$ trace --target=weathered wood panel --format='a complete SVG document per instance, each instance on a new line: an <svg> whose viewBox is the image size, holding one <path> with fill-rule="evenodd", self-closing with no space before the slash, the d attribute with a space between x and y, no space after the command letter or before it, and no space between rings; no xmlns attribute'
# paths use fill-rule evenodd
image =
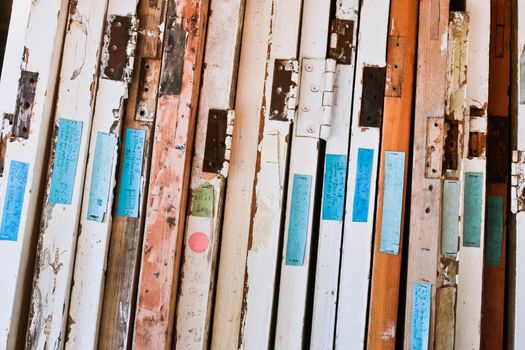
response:
<svg viewBox="0 0 525 350"><path fill-rule="evenodd" d="M11 15L13 20L9 23L5 56L2 51L0 60L5 57L3 71L0 83L0 115L2 122L0 178L0 214L2 212L0 230L0 263L2 267L0 274L0 333L0 348L13 349L23 347L29 309L27 301L31 292L31 286L36 244L35 230L38 230L38 217L34 214L39 212L43 187L41 179L45 172L44 167L47 154L48 137L55 92L59 61L53 58L61 55L68 1L49 1L35 4L29 1L14 1L11 14L11 1L6 1L2 6L9 6L0 10L5 21ZM15 120L23 120L28 122L23 136L14 134Z"/></svg>
<svg viewBox="0 0 525 350"><path fill-rule="evenodd" d="M175 347L179 349L208 349L210 342L216 280L217 257L220 244L225 187L228 174L232 127L234 122L233 106L237 81L237 68L239 57L241 33L244 10L244 1L235 0L227 2L211 2L207 34L204 62L205 67L200 97L195 144L190 185L190 194L184 240L184 253L181 270L181 280L177 305L176 338Z"/></svg>
<svg viewBox="0 0 525 350"><path fill-rule="evenodd" d="M398 304L400 293L401 268L403 251L403 234L405 227L405 200L409 181L407 177L410 155L410 134L412 121L416 56L417 18L419 1L415 0L390 0L390 19L387 56L387 82L382 128L378 195L375 225L375 236L371 282L371 295L368 322L368 336L367 347L374 349L395 349L398 324Z"/></svg>
<svg viewBox="0 0 525 350"><path fill-rule="evenodd" d="M66 337L66 326L74 258L88 148L92 117L97 89L97 76L107 4L106 0L93 1L87 0L80 0L70 6L62 63L52 138L51 152L46 181L46 191L43 206L31 303L30 321L26 339L26 347L33 349L49 346L62 347Z"/></svg>
<svg viewBox="0 0 525 350"><path fill-rule="evenodd" d="M146 208L146 218L140 275L133 347L137 349L167 349L171 347L180 262L186 212L186 206L195 123L197 110L208 4L208 0L170 0L167 4L167 17L164 34L164 49L152 151L150 180Z"/></svg>
<svg viewBox="0 0 525 350"><path fill-rule="evenodd" d="M112 212L113 218L107 263L107 267L98 345L100 349L122 349L131 347L132 333L136 302L136 290L138 282L139 261L141 252L142 235L145 216L146 189L149 170L153 124L156 111L159 80L160 76L162 45L161 27L165 21L165 15L166 1L147 1L141 0L137 8L138 24L138 32L134 73L126 106L126 116L123 130L144 130L143 159L141 173L143 181L140 182L137 217L118 215L116 207ZM124 150L129 142L123 138L120 147L121 151L119 161L122 165L126 156ZM123 181L121 169L118 175L117 189ZM117 190L117 201L119 195Z"/></svg>
<svg viewBox="0 0 525 350"><path fill-rule="evenodd" d="M440 284L437 279L439 239L441 230L441 216L442 208L441 204L442 186L441 179L433 177L431 169L427 171L427 147L431 150L433 145L435 152L442 152L440 145L443 139L443 123L439 124L437 120L443 120L444 116L446 83L447 49L447 38L449 14L449 5L448 1L430 0L424 0L420 2L418 39L418 63L417 67L413 162L411 197L410 239L408 255L408 269L406 293L406 305L404 343L406 348L411 348L412 332L412 313L420 310L413 310L413 304L418 300L413 300L414 289L416 283L431 284L430 313L430 326L429 339L423 339L424 344L428 343L429 349L433 349L433 344L435 320L435 293ZM431 143L427 145L427 126L429 118L438 118L434 123L439 131L435 146Z"/></svg>

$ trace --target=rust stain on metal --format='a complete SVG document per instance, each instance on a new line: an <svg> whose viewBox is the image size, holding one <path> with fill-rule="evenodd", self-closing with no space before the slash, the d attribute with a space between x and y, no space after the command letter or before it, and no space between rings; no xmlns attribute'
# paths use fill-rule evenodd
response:
<svg viewBox="0 0 525 350"><path fill-rule="evenodd" d="M501 183L507 183L508 179L510 158L510 118L506 117L490 116L488 117L487 136L487 141L488 145L487 150L487 182L492 184Z"/></svg>
<svg viewBox="0 0 525 350"><path fill-rule="evenodd" d="M153 122L156 111L157 98L158 92L158 85L160 77L161 63L161 59L149 58L143 58L140 67L140 75L137 95L137 105L135 117L136 121Z"/></svg>
<svg viewBox="0 0 525 350"><path fill-rule="evenodd" d="M274 120L289 121L289 110L295 110L295 103L297 82L298 66L297 61L284 59L276 59L274 63L273 82L272 92L270 104L270 111L269 116L270 120ZM290 105L292 102L293 106Z"/></svg>
<svg viewBox="0 0 525 350"><path fill-rule="evenodd" d="M406 37L390 35L388 40L387 65L385 95L388 97L402 97L402 87L405 56L406 41Z"/></svg>
<svg viewBox="0 0 525 350"><path fill-rule="evenodd" d="M132 18L129 16L111 16L109 20L109 30L107 34L109 40L107 40L104 50L104 57L105 63L103 72L105 77L112 80L124 80L124 71L128 64L128 54L127 50L131 35L130 35L132 28Z"/></svg>
<svg viewBox="0 0 525 350"><path fill-rule="evenodd" d="M29 137L30 127L37 83L38 79L38 73L26 71L22 71L19 81L17 96L17 101L12 133L14 137L19 137L27 139Z"/></svg>
<svg viewBox="0 0 525 350"><path fill-rule="evenodd" d="M485 133L477 132L470 132L469 137L469 143L468 158L484 157L485 156L486 144L486 135Z"/></svg>
<svg viewBox="0 0 525 350"><path fill-rule="evenodd" d="M334 18L331 23L331 36L330 43L329 58L336 60L338 64L343 64L350 65L352 62L354 25L354 21Z"/></svg>

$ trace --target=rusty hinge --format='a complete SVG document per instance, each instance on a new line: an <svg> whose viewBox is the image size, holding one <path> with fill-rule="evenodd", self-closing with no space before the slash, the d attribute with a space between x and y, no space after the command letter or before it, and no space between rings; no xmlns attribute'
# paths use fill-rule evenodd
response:
<svg viewBox="0 0 525 350"><path fill-rule="evenodd" d="M32 114L38 77L38 73L35 73L26 71L22 71L19 83L17 95L17 103L12 128L12 135L15 137L19 137L27 139L29 136Z"/></svg>
<svg viewBox="0 0 525 350"><path fill-rule="evenodd" d="M132 16L125 16L111 15L108 22L106 35L104 40L105 42L102 59L103 65L103 78L121 81L130 82L132 76L134 60L134 54L137 38L136 26L137 28L137 19Z"/></svg>
<svg viewBox="0 0 525 350"><path fill-rule="evenodd" d="M321 137L321 126L323 126L323 135L329 135L329 126L331 125L332 109L334 102L334 95L335 75L336 61L332 59L323 59L303 58L302 63L299 102L299 109L298 113L296 135L304 137Z"/></svg>
<svg viewBox="0 0 525 350"><path fill-rule="evenodd" d="M355 22L351 20L347 20L336 18L332 20L331 27L329 58L334 59L339 64L344 64L349 65L352 63L354 34L354 28Z"/></svg>
<svg viewBox="0 0 525 350"><path fill-rule="evenodd" d="M226 177L228 173L228 168L229 164L232 139L233 125L235 116L233 110L228 110L210 109L208 117L208 121L206 133L206 139L202 170L205 172L220 174Z"/></svg>
<svg viewBox="0 0 525 350"><path fill-rule="evenodd" d="M514 214L525 211L525 152L516 150L512 152L511 177L511 210Z"/></svg>
<svg viewBox="0 0 525 350"><path fill-rule="evenodd" d="M273 83L270 107L270 120L274 120L287 121L292 120L295 112L297 91L298 71L299 64L297 60L289 59L276 59L274 63Z"/></svg>

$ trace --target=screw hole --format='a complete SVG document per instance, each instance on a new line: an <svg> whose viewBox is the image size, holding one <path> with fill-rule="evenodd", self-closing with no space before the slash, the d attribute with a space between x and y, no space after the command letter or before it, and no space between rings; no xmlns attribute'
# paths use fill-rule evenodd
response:
<svg viewBox="0 0 525 350"><path fill-rule="evenodd" d="M30 105L27 101L25 104L24 102L24 108L27 109L31 106Z"/></svg>
<svg viewBox="0 0 525 350"><path fill-rule="evenodd" d="M425 211L425 213L428 213L426 214L430 213L430 208L426 208Z"/></svg>

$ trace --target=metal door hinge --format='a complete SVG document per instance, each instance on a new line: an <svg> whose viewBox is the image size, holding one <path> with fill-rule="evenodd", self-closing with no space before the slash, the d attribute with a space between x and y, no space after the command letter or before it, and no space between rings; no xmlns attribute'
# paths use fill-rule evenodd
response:
<svg viewBox="0 0 525 350"><path fill-rule="evenodd" d="M312 137L317 138L329 135L329 128L331 124L332 112L332 108L334 104L334 95L335 75L336 61L332 59L324 59L304 58L302 62L299 99L299 109L298 113L296 135L304 137ZM323 131L321 136L321 125Z"/></svg>
<svg viewBox="0 0 525 350"><path fill-rule="evenodd" d="M227 177L231 150L233 127L235 115L233 110L225 110L211 109L209 112L206 134L206 139L204 156L203 161L203 172L208 172L223 175L221 176Z"/></svg>
<svg viewBox="0 0 525 350"><path fill-rule="evenodd" d="M104 40L104 47L102 59L103 69L102 77L106 79L122 81L129 83L131 81L134 62L134 55L137 39L137 33L136 29L138 20L133 16L124 16L112 15L109 19Z"/></svg>
<svg viewBox="0 0 525 350"><path fill-rule="evenodd" d="M295 113L296 105L298 74L299 76L299 64L297 60L289 59L276 59L274 63L273 82L272 92L270 106L270 114L269 119L274 120L287 121L292 120Z"/></svg>
<svg viewBox="0 0 525 350"><path fill-rule="evenodd" d="M519 212L525 211L525 152L516 150L512 152L511 177L511 211L515 214Z"/></svg>

